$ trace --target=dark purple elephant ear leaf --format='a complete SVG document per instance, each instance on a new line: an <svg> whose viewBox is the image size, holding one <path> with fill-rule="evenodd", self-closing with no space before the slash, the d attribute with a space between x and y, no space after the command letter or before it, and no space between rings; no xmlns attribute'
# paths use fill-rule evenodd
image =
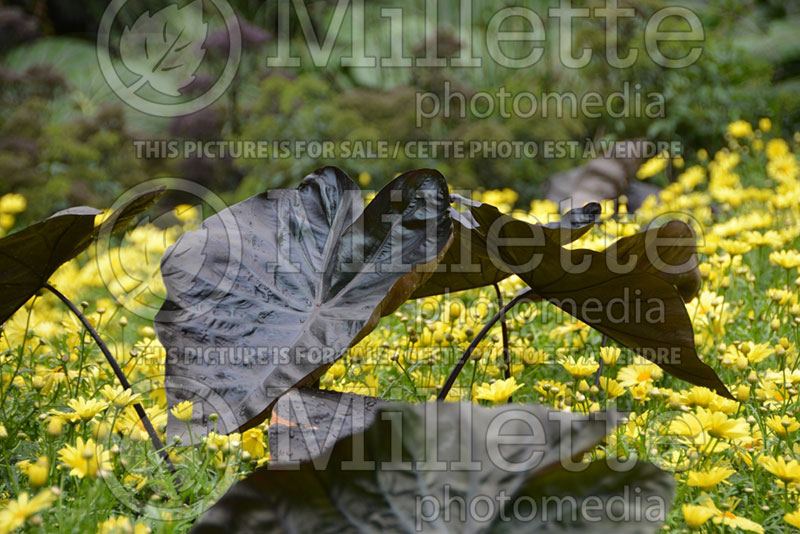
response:
<svg viewBox="0 0 800 534"><path fill-rule="evenodd" d="M417 286L424 282L452 239L447 185L441 174L432 170L410 171L391 181L363 211L359 187L340 170L329 166L307 176L296 190L274 190L248 199L206 220L197 231L185 234L165 254L161 269L168 297L156 318L156 330L168 352L165 383L169 407L189 399L199 408L190 428L201 435L208 430L208 413L217 413L225 432L247 428L263 420L276 400L290 388L312 382L335 360L376 326L379 319L403 303ZM170 417L167 433L187 437L187 426ZM226 350L233 358L219 358Z"/></svg>
<svg viewBox="0 0 800 534"><path fill-rule="evenodd" d="M689 227L677 221L622 239L602 252L580 249L566 250L535 226L500 213L495 207L484 204L471 208L486 240L486 248L489 256L522 278L539 296L663 368L667 373L693 384L706 387L727 398L734 398L713 369L699 359L695 348L692 324L684 304L684 298L691 298L697 290L695 248L690 242L694 235Z"/></svg>
<svg viewBox="0 0 800 534"><path fill-rule="evenodd" d="M166 187L162 186L154 188L146 189L139 192L134 191L131 197L127 199L105 218L98 229L98 235L111 234L115 234L128 228L133 221L142 213L146 211L154 205L166 192Z"/></svg>
<svg viewBox="0 0 800 534"><path fill-rule="evenodd" d="M493 261L487 254L484 240L477 231L478 224L470 211L459 212L454 206L450 211L453 220L454 236L453 245L448 249L432 276L412 294L412 298L419 298L481 287L499 282L512 274L502 263ZM599 219L601 208L598 203L589 203L582 207L570 210L557 221L544 224L533 225L562 245L574 241L590 230ZM454 203L466 206L476 206L482 204L453 194Z"/></svg>
<svg viewBox="0 0 800 534"><path fill-rule="evenodd" d="M276 403L271 415L268 437L271 462L285 463L307 461L320 456L337 442L351 435L362 432L373 423L379 408L387 403L375 397L310 388L300 388L289 392L281 397Z"/></svg>
<svg viewBox="0 0 800 534"><path fill-rule="evenodd" d="M4 323L29 299L42 288L53 273L63 264L74 258L83 251L96 239L104 227L95 225L96 216L103 212L94 208L84 206L71 208L58 212L48 218L0 239L0 310L0 324ZM123 230L138 214L151 206L164 193L162 188L146 191L137 195L114 211L107 220L117 221L107 231L113 233Z"/></svg>
<svg viewBox="0 0 800 534"><path fill-rule="evenodd" d="M702 281L698 266L695 233L689 225L677 220L672 220L661 226L649 228L636 234L619 239L607 249L606 254L616 258L618 265L624 265L634 261L638 270L649 272L673 285L684 301L688 302L698 294Z"/></svg>
<svg viewBox="0 0 800 534"><path fill-rule="evenodd" d="M238 482L195 524L192 534L266 534L286 532L384 532L521 533L535 532L649 534L660 531L672 499L674 482L672 475L643 462L617 466L603 460L592 463L577 460L596 447L615 426L615 413L597 413L587 416L534 405L508 405L491 409L468 403L439 403L416 404L384 403L374 412L361 413L364 428L340 439L313 458L296 463L274 461ZM348 414L341 404L356 407L347 395L325 400L338 402L326 409ZM571 510L582 510L594 500L594 516L567 512L563 504L568 502ZM645 511L641 503L653 503L653 508ZM543 508L531 512L531 501ZM553 494L561 500L547 499Z"/></svg>

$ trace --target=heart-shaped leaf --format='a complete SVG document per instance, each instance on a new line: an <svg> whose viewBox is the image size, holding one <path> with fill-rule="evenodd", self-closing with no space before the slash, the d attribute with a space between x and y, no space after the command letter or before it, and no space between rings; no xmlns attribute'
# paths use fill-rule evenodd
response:
<svg viewBox="0 0 800 534"><path fill-rule="evenodd" d="M168 297L156 318L157 332L168 353L165 384L169 406L191 399L198 408L191 432L208 431L208 413L218 413L224 432L247 428L262 421L277 398L291 388L314 381L334 361L375 327L380 318L396 309L425 280L453 239L447 185L440 172L422 169L403 174L384 187L362 212L359 187L342 171L329 166L306 177L297 189L270 191L241 202L206 220L198 231L185 234L166 252L161 266ZM185 437L186 425L170 417L168 433ZM217 401L205 401L209 390Z"/></svg>
<svg viewBox="0 0 800 534"><path fill-rule="evenodd" d="M645 231L629 236L621 238L608 247L606 255L617 258L618 265L625 265L631 261L636 261L636 271L649 272L672 284L686 303L691 300L698 294L702 281L697 262L695 233L689 225L677 220L671 220L662 226L649 228Z"/></svg>
<svg viewBox="0 0 800 534"><path fill-rule="evenodd" d="M66 209L24 229L0 239L0 294L2 298L0 305L0 324L4 323L29 299L42 288L49 278L61 265L74 258L89 246L99 235L119 232L125 229L138 214L152 206L164 192L164 187L142 192L124 203L99 225L95 225L96 216L102 212L92 207L78 207Z"/></svg>
<svg viewBox="0 0 800 534"><path fill-rule="evenodd" d="M477 233L485 238L487 254L523 279L538 295L594 328L657 364L670 374L693 384L706 387L728 398L734 398L713 370L699 359L695 350L693 328L681 295L691 298L697 290L693 235L689 227L678 221L623 239L602 252L581 249L569 250L563 248L538 227L502 214L492 206L484 204L470 208L480 226Z"/></svg>
<svg viewBox="0 0 800 534"><path fill-rule="evenodd" d="M196 524L193 534L299 532L547 532L614 532L643 534L658 531L672 500L672 476L649 465L587 464L577 459L596 446L614 426L615 414L601 413L589 416L553 411L549 407L511 405L490 409L468 403L431 403L416 405L387 403L380 408L367 429L342 439L326 451L325 457L298 464L269 464L233 486ZM590 519L589 503L594 502Z"/></svg>
<svg viewBox="0 0 800 534"><path fill-rule="evenodd" d="M487 254L484 241L473 231L478 225L470 211L460 212L453 207L450 212L453 220L454 236L453 245L448 249L431 278L412 294L412 298L418 298L449 293L486 286L500 281L513 274L498 262L492 261ZM568 211L559 221L536 225L562 245L574 241L590 230L599 218L601 210L600 204L590 203L585 206ZM480 203L453 194L452 198L456 203L466 206L476 206Z"/></svg>

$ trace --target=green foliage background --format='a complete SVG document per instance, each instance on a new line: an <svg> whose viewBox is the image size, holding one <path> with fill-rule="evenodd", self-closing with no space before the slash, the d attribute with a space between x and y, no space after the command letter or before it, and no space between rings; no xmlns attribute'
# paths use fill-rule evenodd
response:
<svg viewBox="0 0 800 534"><path fill-rule="evenodd" d="M350 54L350 15L346 16L329 65L318 69L312 63L292 9L292 50L304 58L297 70L267 68L266 57L275 55L278 2L230 1L248 31L268 38L265 43L245 41L245 56L232 90L211 107L186 118L169 120L145 115L123 104L109 89L98 69L93 33L107 4L102 0L58 2L43 10L32 0L16 0L23 17L36 19L38 38L10 33L0 46L0 195L15 190L31 199L27 218L43 217L57 209L83 203L106 206L127 187L156 176L176 176L195 180L234 202L267 188L289 185L321 164L339 165L352 175L368 172L375 188L409 167L438 167L456 187L481 188L514 187L523 202L539 196L541 183L553 173L582 163L569 158L547 159L442 158L427 160L387 159L316 160L311 158L210 160L186 159L136 159L133 139L198 139L381 140L394 141L465 139L530 141L644 137L681 141L684 147L718 148L728 121L739 118L753 122L768 114L777 128L790 135L800 126L800 45L795 37L800 26L800 8L780 1L681 1L701 18L706 35L700 60L685 69L663 69L646 56L643 41L644 25L651 14L669 4L659 1L619 2L636 8L636 17L620 23L620 55L632 47L640 50L636 64L626 69L612 69L605 60L603 20L591 19L576 24L576 46L593 48L592 61L585 69L567 69L557 60L557 21L546 17L552 1L515 2L535 10L545 21L547 31L546 56L532 68L519 70L500 67L486 57L484 38L489 19L501 6L486 2L473 3L474 54L485 58L481 68L341 68L339 58ZM468 96L481 90L493 94L502 86L509 92L598 92L603 95L622 90L624 83L639 84L643 102L653 90L664 93L667 113L663 119L599 117L502 118L498 110L488 117L438 117L415 126L415 94L421 90L442 94L445 80ZM460 0L440 0L437 34L440 56L457 55L461 45L458 34ZM425 1L404 3L404 54L422 57L425 43ZM370 2L366 10L367 47L389 52L389 36L379 10L390 2ZM336 2L308 1L308 10L320 36L327 30ZM509 42L502 48L508 56L522 57L531 45ZM683 55L693 43L674 43L668 54ZM156 11L163 4L149 0L136 5ZM602 1L573 2L577 6L602 6Z"/></svg>

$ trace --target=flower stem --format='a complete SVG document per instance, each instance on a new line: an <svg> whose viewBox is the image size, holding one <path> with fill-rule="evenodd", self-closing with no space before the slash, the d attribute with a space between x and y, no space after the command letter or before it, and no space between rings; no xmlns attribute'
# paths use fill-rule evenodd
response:
<svg viewBox="0 0 800 534"><path fill-rule="evenodd" d="M46 282L44 287L60 299L81 322L106 358L124 389L131 389L131 385L121 368L98 333L85 316L68 297ZM164 447L143 407L140 403L135 403L133 406L152 442L159 455L175 478L176 489L180 491L181 483L176 474L176 469Z"/></svg>
<svg viewBox="0 0 800 534"><path fill-rule="evenodd" d="M599 359L598 369L597 369L594 382L595 386L599 387L601 377L603 372L604 361L601 355ZM607 347L607 338L606 334L603 334L601 343L601 347Z"/></svg>
<svg viewBox="0 0 800 534"><path fill-rule="evenodd" d="M509 309L513 308L518 303L536 294L531 288L526 291L521 292L499 310L487 323L472 341L451 372L447 380L443 386L437 398L438 401L444 401L455 382L459 374L479 343L487 334L497 321L501 319Z"/></svg>

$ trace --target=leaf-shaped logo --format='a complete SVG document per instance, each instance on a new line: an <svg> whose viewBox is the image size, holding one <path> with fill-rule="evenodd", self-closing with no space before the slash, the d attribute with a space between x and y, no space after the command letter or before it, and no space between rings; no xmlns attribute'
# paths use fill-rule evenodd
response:
<svg viewBox="0 0 800 534"><path fill-rule="evenodd" d="M156 90L167 95L176 97L181 95L180 90L194 80L194 74L205 56L204 46L207 34L207 23L203 21L202 0L196 0L182 8L178 8L176 4L168 6L151 15L149 11L141 15L132 26L124 29L120 42L120 55L126 67L141 77L130 88L134 90L148 83Z"/></svg>

